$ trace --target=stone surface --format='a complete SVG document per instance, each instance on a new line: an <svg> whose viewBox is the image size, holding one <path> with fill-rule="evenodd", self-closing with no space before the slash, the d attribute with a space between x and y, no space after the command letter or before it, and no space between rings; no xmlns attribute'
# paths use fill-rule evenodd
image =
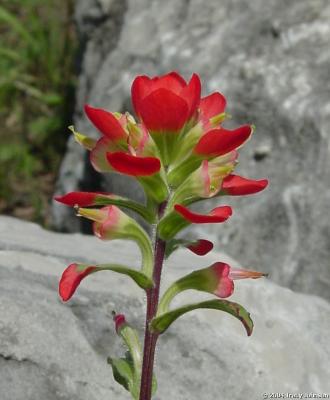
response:
<svg viewBox="0 0 330 400"><path fill-rule="evenodd" d="M205 234L214 238L222 249L236 257L242 264L270 271L273 280L299 291L317 294L330 300L330 270L329 266L330 246L330 159L329 155L330 97L330 49L329 45L330 23L330 4L328 0L251 0L204 1L150 0L85 0L77 3L76 17L85 50L83 56L77 99L75 122L80 130L89 134L94 131L81 112L84 102L114 110L130 110L129 91L131 82L136 74L157 74L176 69L188 78L193 71L199 73L204 81L204 94L217 90L222 91L228 99L228 110L233 116L233 124L250 122L258 126L254 137L241 152L238 172L254 178L265 177L270 178L270 188L263 194L255 198L224 200L235 206L235 213L229 224L205 228ZM58 186L59 194L76 189L105 189L137 195L136 186L113 177L104 179L92 172L81 151L71 140L63 163ZM63 207L54 206L54 223L57 228L70 231L79 229L77 222Z"/></svg>
<svg viewBox="0 0 330 400"><path fill-rule="evenodd" d="M66 264L74 260L88 262L116 261L136 265L138 257L137 249L125 242L102 243L93 237L76 234L59 234L43 230L36 225L0 216L0 376L1 400L70 400L129 399L129 395L115 383L106 362L107 355L120 355L123 351L120 339L115 335L110 311L124 312L131 323L142 332L144 296L141 290L118 275L105 272L97 273L84 281L72 300L64 305L57 297L57 281ZM330 305L322 298L295 293L264 279L250 282L237 282L237 290L233 299L240 302L250 311L255 323L255 331L249 339L242 327L235 319L216 311L200 311L188 314L174 324L160 339L156 362L159 390L154 400L165 399L185 400L218 398L238 400L263 398L263 393L330 393L330 346L328 341ZM214 254L201 259L184 251L180 251L169 259L164 269L164 288L171 281L194 268L207 265L218 258L235 263L224 255ZM203 297L193 292L189 292L177 300L177 304Z"/></svg>

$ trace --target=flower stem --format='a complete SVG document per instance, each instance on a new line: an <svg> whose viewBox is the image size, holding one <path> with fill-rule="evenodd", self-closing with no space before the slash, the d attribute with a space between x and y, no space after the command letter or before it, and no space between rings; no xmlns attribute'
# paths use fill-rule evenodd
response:
<svg viewBox="0 0 330 400"><path fill-rule="evenodd" d="M161 275L165 252L166 242L159 238L156 233L155 243L153 276L154 286L146 291L147 297L147 306L145 328L144 348L141 380L140 395L139 400L150 400L152 393L152 384L155 350L157 341L159 334L150 332L150 322L156 314L158 305L159 297ZM165 202L159 206L158 213L159 219L162 215L167 203Z"/></svg>

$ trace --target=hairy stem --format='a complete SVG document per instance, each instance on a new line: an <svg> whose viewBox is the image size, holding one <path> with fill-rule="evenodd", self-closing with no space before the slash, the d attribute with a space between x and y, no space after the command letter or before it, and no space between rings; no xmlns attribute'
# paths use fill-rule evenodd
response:
<svg viewBox="0 0 330 400"><path fill-rule="evenodd" d="M153 370L155 350L159 333L151 333L149 325L151 320L156 314L158 305L161 275L165 252L166 242L156 236L155 241L154 261L153 278L154 284L153 288L147 290L147 306L145 328L144 348L140 394L140 400L151 400ZM166 201L159 206L158 217L161 217L166 206Z"/></svg>

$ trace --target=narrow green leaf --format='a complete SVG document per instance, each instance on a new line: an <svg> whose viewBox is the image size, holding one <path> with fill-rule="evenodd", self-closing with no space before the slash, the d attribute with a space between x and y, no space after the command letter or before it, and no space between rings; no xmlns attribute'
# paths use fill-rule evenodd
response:
<svg viewBox="0 0 330 400"><path fill-rule="evenodd" d="M168 240L172 238L181 230L186 227L190 225L190 223L179 214L173 210L171 210L162 218L158 225L158 233L160 237L164 240Z"/></svg>
<svg viewBox="0 0 330 400"><path fill-rule="evenodd" d="M143 188L146 194L147 198L151 198L154 201L159 204L163 202L167 198L169 194L169 190L167 186L166 182L163 176L162 170L161 172L155 174L150 176L138 177L137 179Z"/></svg>
<svg viewBox="0 0 330 400"><path fill-rule="evenodd" d="M152 394L153 396L156 392L158 387L156 377L157 376L153 375L152 382Z"/></svg>
<svg viewBox="0 0 330 400"><path fill-rule="evenodd" d="M139 271L132 269L122 265L116 264L100 264L96 266L97 269L93 271L93 273L98 271L105 270L111 270L118 273L126 275L133 279L136 284L143 289L152 288L153 284L152 280L143 273Z"/></svg>
<svg viewBox="0 0 330 400"><path fill-rule="evenodd" d="M21 57L19 52L15 50L8 48L4 47L0 47L0 55L1 57L5 57L11 60L15 61L19 61L20 57Z"/></svg>
<svg viewBox="0 0 330 400"><path fill-rule="evenodd" d="M120 335L125 343L128 349L126 353L126 357L132 364L134 371L136 377L140 378L140 371L142 367L142 359L143 357L142 352L142 348L139 337L138 333L135 328L134 330L129 323L125 322L117 331L118 335Z"/></svg>
<svg viewBox="0 0 330 400"><path fill-rule="evenodd" d="M108 359L108 363L112 366L113 375L115 380L124 387L127 391L131 391L132 390L134 385L133 370L132 364L130 362L127 358L121 358L113 359L109 357Z"/></svg>
<svg viewBox="0 0 330 400"><path fill-rule="evenodd" d="M153 213L147 208L141 204L127 198L117 195L112 195L112 198L104 196L104 197L100 196L96 201L96 205L115 205L117 206L126 208L131 210L134 211L141 216L148 222L152 224L155 220L155 217Z"/></svg>
<svg viewBox="0 0 330 400"><path fill-rule="evenodd" d="M186 241L182 239L172 239L168 241L167 241L165 253L165 257L166 259L169 258L170 255L180 247L184 246L184 244Z"/></svg>
<svg viewBox="0 0 330 400"><path fill-rule="evenodd" d="M178 318L184 314L190 311L198 309L213 309L223 311L228 313L232 315L241 321L249 337L252 333L253 327L253 322L249 314L245 308L240 305L236 303L225 300L220 300L216 299L198 303L186 305L168 312L160 315L151 321L151 326L152 330L162 333Z"/></svg>

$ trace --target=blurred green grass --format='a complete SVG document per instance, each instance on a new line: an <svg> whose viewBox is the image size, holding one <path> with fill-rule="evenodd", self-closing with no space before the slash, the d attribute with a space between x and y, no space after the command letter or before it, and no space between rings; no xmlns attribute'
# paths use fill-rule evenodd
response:
<svg viewBox="0 0 330 400"><path fill-rule="evenodd" d="M0 212L36 221L47 225L48 205L53 189L55 179L68 135L67 126L71 119L73 107L74 87L74 66L76 43L74 27L72 22L73 0L2 0L0 4L0 179Z"/></svg>

